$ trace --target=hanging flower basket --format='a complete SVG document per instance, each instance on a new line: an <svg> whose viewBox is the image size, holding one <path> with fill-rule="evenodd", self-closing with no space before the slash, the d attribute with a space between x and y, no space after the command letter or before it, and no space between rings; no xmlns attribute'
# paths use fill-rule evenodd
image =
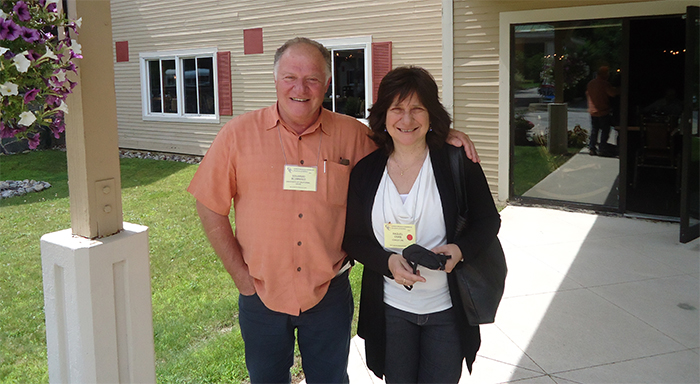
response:
<svg viewBox="0 0 700 384"><path fill-rule="evenodd" d="M64 115L69 112L65 100L77 83L69 78L69 73L77 73L74 59L81 58L81 46L65 32L65 38L59 39L59 29L72 30L75 36L82 20L69 20L57 7L58 0L2 0L0 8L0 138L26 139L31 150L39 145L41 130L49 129L56 138L65 130Z"/></svg>

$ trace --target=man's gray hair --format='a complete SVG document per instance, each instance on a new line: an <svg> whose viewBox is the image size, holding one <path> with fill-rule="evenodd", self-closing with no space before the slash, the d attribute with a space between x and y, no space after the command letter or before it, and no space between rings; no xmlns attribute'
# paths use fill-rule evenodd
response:
<svg viewBox="0 0 700 384"><path fill-rule="evenodd" d="M277 50L274 57L274 68L273 73L276 80L277 76L278 64L280 59L287 49L293 46L301 44L305 44L316 48L325 60L326 66L327 78L331 78L331 55L329 51L320 43L316 41L303 37L297 37L287 41L280 47Z"/></svg>

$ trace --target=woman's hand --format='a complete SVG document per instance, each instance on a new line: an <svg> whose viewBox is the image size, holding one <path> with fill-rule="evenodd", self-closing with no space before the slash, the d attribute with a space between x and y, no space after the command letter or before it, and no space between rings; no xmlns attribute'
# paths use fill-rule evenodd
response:
<svg viewBox="0 0 700 384"><path fill-rule="evenodd" d="M431 251L438 254L442 253L443 254L452 256L446 261L445 270L448 273L452 272L452 271L459 261L461 261L463 257L460 248L455 244L447 244L445 245L439 246L432 249Z"/></svg>
<svg viewBox="0 0 700 384"><path fill-rule="evenodd" d="M413 275L413 270L409 263L402 255L396 254L392 254L389 258L388 265L389 269L397 283L406 286L412 286L416 282L425 282L426 280L420 275L420 271Z"/></svg>

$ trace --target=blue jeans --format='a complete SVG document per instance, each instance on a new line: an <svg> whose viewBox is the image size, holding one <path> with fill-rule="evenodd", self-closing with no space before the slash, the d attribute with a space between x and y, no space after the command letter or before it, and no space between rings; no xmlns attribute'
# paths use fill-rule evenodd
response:
<svg viewBox="0 0 700 384"><path fill-rule="evenodd" d="M461 376L463 359L456 316L454 307L444 311L425 315L419 315L399 310L385 304L386 328L386 348L385 381L389 383L457 383Z"/></svg>
<svg viewBox="0 0 700 384"><path fill-rule="evenodd" d="M609 137L611 125L611 116L609 115L597 117L595 116L591 116L591 124L592 126L590 139L589 144L589 149L596 149L596 145L598 144L598 134L600 131L600 144L598 148L599 151L605 151Z"/></svg>
<svg viewBox="0 0 700 384"><path fill-rule="evenodd" d="M245 346L246 364L252 384L261 383L291 383L290 369L293 364L295 329L297 330L299 347L302 359L302 365L307 383L349 383L347 368L350 342L351 324L354 306L347 271L331 281L327 294L315 307L296 316L273 311L267 308L256 294L251 296L239 295L239 322Z"/></svg>

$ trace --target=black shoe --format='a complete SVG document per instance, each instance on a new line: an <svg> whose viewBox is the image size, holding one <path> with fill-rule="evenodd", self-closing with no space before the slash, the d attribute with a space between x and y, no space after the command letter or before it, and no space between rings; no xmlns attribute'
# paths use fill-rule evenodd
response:
<svg viewBox="0 0 700 384"><path fill-rule="evenodd" d="M598 155L598 153L596 149L595 148L591 148L590 150L589 148L589 154L590 156L594 156Z"/></svg>

